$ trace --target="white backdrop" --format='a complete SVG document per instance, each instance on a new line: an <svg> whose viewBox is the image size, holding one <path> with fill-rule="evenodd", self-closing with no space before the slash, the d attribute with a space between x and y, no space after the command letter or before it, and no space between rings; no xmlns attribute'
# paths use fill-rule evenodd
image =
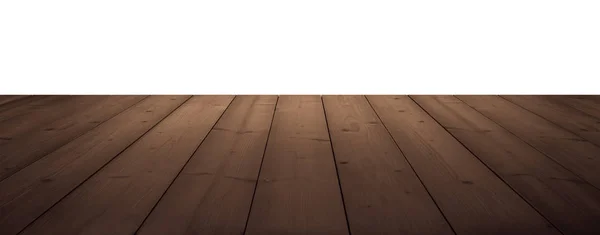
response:
<svg viewBox="0 0 600 235"><path fill-rule="evenodd" d="M131 94L144 93L167 94L358 94L526 94L600 94L600 86L592 84L600 78L600 1L517 0L497 1L380 1L376 0L316 1L241 1L221 0L207 1L105 0L101 1L59 0L50 1L4 0L0 2L0 94Z"/></svg>

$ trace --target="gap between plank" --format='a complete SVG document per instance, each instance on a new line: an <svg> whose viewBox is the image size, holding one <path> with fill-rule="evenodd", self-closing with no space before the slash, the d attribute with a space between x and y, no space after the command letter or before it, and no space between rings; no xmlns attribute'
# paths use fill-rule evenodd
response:
<svg viewBox="0 0 600 235"><path fill-rule="evenodd" d="M339 174L337 162L335 152L332 141L331 133L330 133L328 121L327 116L327 112L326 112L324 103L323 96L320 96L321 101L323 109L327 131L329 139L330 146L332 153L337 179L338 177L338 186L340 191L341 199L343 204L344 212L346 218L346 222L348 231L348 234L351 235L352 234L348 216L346 209L346 205L345 203L344 196L341 184L341 180Z"/></svg>
<svg viewBox="0 0 600 235"><path fill-rule="evenodd" d="M509 184L493 170L473 152L457 138L449 131L432 115L410 96L407 97L414 102L416 105L428 115L445 131L462 146L468 151L480 162L498 178L514 192L524 201L540 215L559 232L564 235L564 232L562 231L555 225L543 214L536 208Z"/></svg>
<svg viewBox="0 0 600 235"><path fill-rule="evenodd" d="M95 126L88 130L81 133L66 141L62 145L58 146L47 153L40 157L36 160L29 163L20 168L19 170L11 174L5 178L1 180L0 181L3 181L18 173L24 169L38 161L42 160L45 157L55 152L63 147L68 144L86 134L98 128L104 123L108 121L129 109L134 106L147 99L150 96L147 96L125 108L121 111L110 117L101 122L97 123L96 126Z"/></svg>
<svg viewBox="0 0 600 235"><path fill-rule="evenodd" d="M152 213L162 199L165 195L166 193L171 187L177 178L178 178L185 167L189 162L198 150L202 144L206 139L206 138L222 117L236 98L238 96L234 96L225 109L217 119L205 136L195 149L194 151L186 161L177 174L173 179L166 189L158 199L152 208L145 217L139 225L135 232L132 234L138 234L140 229L141 229L145 222ZM185 103L194 96L192 95L189 99L182 103L182 106L184 102ZM176 111L181 105L175 109ZM168 116L171 114L167 115Z"/></svg>
<svg viewBox="0 0 600 235"><path fill-rule="evenodd" d="M554 122L535 112L534 112L527 108L502 96L498 96L498 97L507 101L527 111L528 112L545 120L557 127L574 135L581 138L587 142L592 144L598 147L600 147L600 145L597 144L574 132ZM587 116L590 116L590 115L578 109L574 108L574 109ZM592 117L597 120L600 119L595 117L591 116Z"/></svg>
<svg viewBox="0 0 600 235"><path fill-rule="evenodd" d="M161 119L155 124L142 134L130 144L127 146L112 158L99 168L93 173L85 179L78 185L71 190L55 203L42 213L34 219L17 234L21 234L36 221L62 201L69 195L88 180L116 158L130 147L136 143L146 134L152 130L157 126L165 119L177 110L184 104L188 102L193 96L191 96L188 98ZM150 96L148 96L140 101L147 99ZM134 105L126 109L127 110Z"/></svg>
<svg viewBox="0 0 600 235"><path fill-rule="evenodd" d="M564 169L569 172L578 177L583 181L595 188L599 190L600 190L600 188L597 187L593 184L588 181L583 177L575 172L566 167L562 164L533 145L526 141L518 135L514 133L507 128L502 125L478 110L474 107L465 102L457 96L452 96L459 100L466 105L488 119L493 122L497 125L501 127L509 133L516 137L525 143L545 156L559 165Z"/></svg>
<svg viewBox="0 0 600 235"><path fill-rule="evenodd" d="M246 220L245 226L242 234L246 234L246 232L254 201L257 187L258 183L260 180L260 175L262 168L264 160L264 156L266 155L267 147L269 143L269 140L271 136L271 132L277 108L280 95L277 95L276 101L274 107L273 113L271 121L267 135L267 139L265 143L265 147L264 147L260 165L256 180L254 189L250 204L250 206L248 210L248 214Z"/></svg>
<svg viewBox="0 0 600 235"><path fill-rule="evenodd" d="M441 209L433 196L432 196L427 187L421 179L408 159L398 144L393 137L387 126L385 124L367 97L363 95L369 105L388 134L389 136L397 147L400 152L401 152L407 163L415 174L421 184L432 200L432 201L440 212L443 217L446 221L450 228L454 234L457 234L455 230L450 222L447 218L443 211Z"/></svg>

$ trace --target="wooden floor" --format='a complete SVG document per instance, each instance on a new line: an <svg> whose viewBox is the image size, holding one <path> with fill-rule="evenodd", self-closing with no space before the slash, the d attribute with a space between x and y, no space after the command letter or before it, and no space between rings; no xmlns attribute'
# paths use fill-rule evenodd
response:
<svg viewBox="0 0 600 235"><path fill-rule="evenodd" d="M0 96L0 234L157 234L461 234L600 234L600 96L234 96Z"/></svg>

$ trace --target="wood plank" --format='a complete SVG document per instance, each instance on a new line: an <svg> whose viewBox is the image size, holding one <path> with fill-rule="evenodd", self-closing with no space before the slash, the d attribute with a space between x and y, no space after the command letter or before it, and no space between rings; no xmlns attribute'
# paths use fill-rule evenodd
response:
<svg viewBox="0 0 600 235"><path fill-rule="evenodd" d="M49 106L58 105L51 108L60 107L60 102L67 102L71 100L77 96L31 96L12 102L8 103L0 107L0 123L13 119L20 119L24 116L33 113L31 112L36 112L40 113L47 112ZM44 111L39 110L43 109Z"/></svg>
<svg viewBox="0 0 600 235"><path fill-rule="evenodd" d="M111 234L129 234L134 233L144 219L216 121L232 99L232 96L198 96L190 99L118 156L53 207L24 230L24 234L54 233ZM64 217L71 218L65 221Z"/></svg>
<svg viewBox="0 0 600 235"><path fill-rule="evenodd" d="M138 228L216 122L232 100L233 96L197 96L190 99L94 175L53 207L24 230L22 234L133 234Z"/></svg>
<svg viewBox="0 0 600 235"><path fill-rule="evenodd" d="M569 106L556 101L547 96L530 96L521 95L519 96L501 96L504 98L515 104L516 104L529 111L536 114L553 123L599 146L600 146L600 119L596 118Z"/></svg>
<svg viewBox="0 0 600 235"><path fill-rule="evenodd" d="M348 234L348 230L337 176L324 113L322 102L319 96L281 96L278 102L264 158L260 172L259 179L249 217L246 234Z"/></svg>
<svg viewBox="0 0 600 235"><path fill-rule="evenodd" d="M18 172L0 183L0 234L8 235L17 233L102 167L183 103L191 96L152 96L144 100L67 144Z"/></svg>
<svg viewBox="0 0 600 235"><path fill-rule="evenodd" d="M9 103L29 97L28 95L0 95L0 106L2 106Z"/></svg>
<svg viewBox="0 0 600 235"><path fill-rule="evenodd" d="M595 102L600 102L600 95L561 95L564 97L579 99L583 100L587 100Z"/></svg>
<svg viewBox="0 0 600 235"><path fill-rule="evenodd" d="M600 168L600 147L599 147L564 129L498 96L458 96L456 97L508 130L547 156L553 159L580 177L593 185L597 188L600 188L600 174L597 173Z"/></svg>
<svg viewBox="0 0 600 235"><path fill-rule="evenodd" d="M251 204L260 167L277 99L277 96L238 96L233 102L179 175L144 223L138 233L143 235L152 234L243 234Z"/></svg>
<svg viewBox="0 0 600 235"><path fill-rule="evenodd" d="M47 99L53 96L49 96L33 95L35 96L30 96L20 99L9 102L6 103L0 106L0 122L5 119L11 117L12 117L11 113L15 113L15 109L19 110L20 109L22 111L28 108L30 108L29 105L30 104L34 102L38 102L40 100Z"/></svg>
<svg viewBox="0 0 600 235"><path fill-rule="evenodd" d="M27 139L31 137L27 135L34 135L44 131L44 129L51 127L47 126L58 119L64 118L87 109L108 98L107 96L51 96L46 98L40 98L27 104L11 110L4 114L8 117L0 123L0 145L14 143L16 139Z"/></svg>
<svg viewBox="0 0 600 235"><path fill-rule="evenodd" d="M518 195L454 138L442 127L409 98L405 96L368 96L369 100L394 139L454 229L457 234L561 234Z"/></svg>
<svg viewBox="0 0 600 235"><path fill-rule="evenodd" d="M355 234L454 234L445 219L403 155L377 117L364 96L324 96L323 99L341 185L351 233Z"/></svg>
<svg viewBox="0 0 600 235"><path fill-rule="evenodd" d="M592 100L584 98L579 98L568 96L549 96L553 101L563 103L561 104L567 105L594 117L596 118L600 118L600 102L595 100Z"/></svg>
<svg viewBox="0 0 600 235"><path fill-rule="evenodd" d="M12 140L8 143L0 146L0 174L0 181L4 179L62 146L72 140L118 114L143 99L145 96L108 96L106 97L89 97L84 101L80 101L87 107L79 107L80 111L76 111L70 115L60 118L55 121L41 127L41 130L31 133Z"/></svg>
<svg viewBox="0 0 600 235"><path fill-rule="evenodd" d="M453 96L413 96L412 98L456 138L461 142L498 175L565 234L596 234L600 229L600 203L600 191L589 184L584 182L578 177L498 125Z"/></svg>

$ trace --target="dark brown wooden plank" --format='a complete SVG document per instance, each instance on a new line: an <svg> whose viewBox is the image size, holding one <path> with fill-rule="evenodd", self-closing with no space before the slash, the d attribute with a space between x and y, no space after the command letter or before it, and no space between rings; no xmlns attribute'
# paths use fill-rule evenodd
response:
<svg viewBox="0 0 600 235"><path fill-rule="evenodd" d="M49 130L54 129L57 124L58 120L71 120L71 124L74 117L91 109L105 105L113 105L121 99L141 99L144 97L108 96L52 96L45 99L41 99L37 102L33 102L25 106L30 108L4 121L0 122L0 145L9 144L17 145L22 144L23 140L31 139L32 136L39 135ZM126 101L119 105L127 105Z"/></svg>
<svg viewBox="0 0 600 235"><path fill-rule="evenodd" d="M18 233L22 229L88 178L132 143L183 103L190 96L152 96L144 100L67 144L18 172L0 183L0 234L7 235Z"/></svg>
<svg viewBox="0 0 600 235"><path fill-rule="evenodd" d="M341 185L351 233L355 235L364 234L453 234L452 230L445 219L403 155L377 117L364 96L324 96L323 99Z"/></svg>
<svg viewBox="0 0 600 235"><path fill-rule="evenodd" d="M459 234L561 234L553 227L546 220L463 146L407 96L368 96L369 100L394 139L454 229Z"/></svg>
<svg viewBox="0 0 600 235"><path fill-rule="evenodd" d="M35 102L39 102L46 99L57 99L62 97L54 96L47 96L35 95L33 96L28 96L20 99L5 103L0 106L0 122L15 115L21 114L27 112L27 110L31 110L32 106L29 104L33 104Z"/></svg>
<svg viewBox="0 0 600 235"><path fill-rule="evenodd" d="M597 234L600 229L600 199L600 191L589 184L584 182L578 177L498 125L459 100L452 96L413 96L412 98L424 109L489 167L565 234Z"/></svg>
<svg viewBox="0 0 600 235"><path fill-rule="evenodd" d="M194 96L136 142L53 207L24 230L23 234L129 234L133 234L138 228L160 198L211 129L232 100L233 96Z"/></svg>
<svg viewBox="0 0 600 235"><path fill-rule="evenodd" d="M594 117L596 118L600 118L600 101L587 99L585 98L580 98L568 96L549 96L553 101L561 103L567 105Z"/></svg>
<svg viewBox="0 0 600 235"><path fill-rule="evenodd" d="M579 99L583 100L587 100L595 102L600 102L600 95L561 95L564 97Z"/></svg>
<svg viewBox="0 0 600 235"><path fill-rule="evenodd" d="M600 147L597 146L570 132L498 96L458 96L456 97L469 105L534 147L541 152L548 156L597 188L600 188L600 174L598 173L600 168Z"/></svg>
<svg viewBox="0 0 600 235"><path fill-rule="evenodd" d="M24 135L19 136L8 143L0 145L0 177L0 181L11 175L30 164L84 133L90 130L140 101L145 96L112 96L102 97L97 96L82 98L82 102L85 107L78 107L79 110L67 116L58 119L46 125L41 126L40 130Z"/></svg>
<svg viewBox="0 0 600 235"><path fill-rule="evenodd" d="M159 235L168 234L243 234L251 204L256 182L276 104L277 96L238 96L233 102L179 175L144 223L138 234L155 234Z"/></svg>
<svg viewBox="0 0 600 235"><path fill-rule="evenodd" d="M348 234L348 230L337 176L330 144L324 112L320 96L281 96L278 102L255 194L248 221L246 234Z"/></svg>
<svg viewBox="0 0 600 235"><path fill-rule="evenodd" d="M0 95L0 106L2 106L9 103L29 97L30 96L24 95Z"/></svg>
<svg viewBox="0 0 600 235"><path fill-rule="evenodd" d="M60 109L64 107L63 103L71 103L86 96L32 96L22 99L0 106L0 125L7 121L11 121L17 123L27 118L44 116L43 113L56 115L60 114ZM49 118L53 116L46 116Z"/></svg>
<svg viewBox="0 0 600 235"><path fill-rule="evenodd" d="M567 105L562 104L547 96L525 95L513 96L501 96L504 98L514 103L531 112L536 114L553 123L595 144L600 146L600 119L596 118Z"/></svg>

